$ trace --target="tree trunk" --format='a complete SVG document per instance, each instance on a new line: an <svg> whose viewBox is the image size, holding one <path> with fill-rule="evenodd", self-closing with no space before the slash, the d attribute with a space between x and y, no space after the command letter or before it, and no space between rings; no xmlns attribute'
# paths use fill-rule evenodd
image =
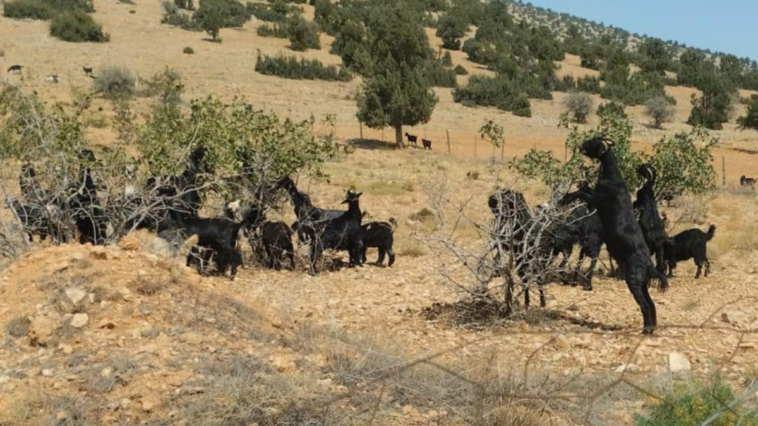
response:
<svg viewBox="0 0 758 426"><path fill-rule="evenodd" d="M403 140L403 136L402 125L396 125L395 128L396 139L397 147L401 149L405 147Z"/></svg>

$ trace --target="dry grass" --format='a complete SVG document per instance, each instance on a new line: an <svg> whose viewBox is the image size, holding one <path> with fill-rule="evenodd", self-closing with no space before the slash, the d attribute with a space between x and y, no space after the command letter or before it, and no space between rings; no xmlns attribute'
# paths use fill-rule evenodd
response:
<svg viewBox="0 0 758 426"><path fill-rule="evenodd" d="M128 377L131 371L135 369L138 365L136 360L131 356L124 354L116 354L103 362L93 365L82 373L82 379L81 386L83 391L97 394L108 393L119 383L128 384Z"/></svg>
<svg viewBox="0 0 758 426"><path fill-rule="evenodd" d="M4 412L0 412L0 424L18 426L27 426L37 425L34 421L37 417L39 412L45 409L49 404L49 398L42 388L38 387L32 387L27 389L22 393L13 396L12 403L7 405L12 408Z"/></svg>
<svg viewBox="0 0 758 426"><path fill-rule="evenodd" d="M192 424L200 424L208 426L238 424L243 425L256 424L261 426L268 425L296 425L313 426L325 424L336 425L344 424L348 413L325 410L322 404L315 403L318 397L326 397L310 382L272 373L259 358L252 356L234 356L228 359L217 359L205 361L198 366L196 372L204 377L191 385L202 387L203 391L200 395L179 395L171 404L177 412L177 417L188 421ZM154 424L173 424L174 419Z"/></svg>

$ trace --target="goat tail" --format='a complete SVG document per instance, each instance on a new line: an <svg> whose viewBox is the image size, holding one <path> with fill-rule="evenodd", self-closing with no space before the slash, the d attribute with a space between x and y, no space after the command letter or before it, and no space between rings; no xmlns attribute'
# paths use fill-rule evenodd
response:
<svg viewBox="0 0 758 426"><path fill-rule="evenodd" d="M394 218L390 218L388 221L392 226L393 231L398 228L398 223L396 219Z"/></svg>
<svg viewBox="0 0 758 426"><path fill-rule="evenodd" d="M650 274L651 277L659 281L659 287L658 287L661 292L665 292L669 288L669 284L668 279L665 273L660 272L655 266L651 265L649 268Z"/></svg>
<svg viewBox="0 0 758 426"><path fill-rule="evenodd" d="M716 227L715 225L710 225L710 226L706 235L706 241L711 241L715 235Z"/></svg>

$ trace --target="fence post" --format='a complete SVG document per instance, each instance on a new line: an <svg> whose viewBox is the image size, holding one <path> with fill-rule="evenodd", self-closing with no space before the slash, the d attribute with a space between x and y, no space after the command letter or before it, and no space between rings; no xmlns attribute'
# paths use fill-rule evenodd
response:
<svg viewBox="0 0 758 426"><path fill-rule="evenodd" d="M451 154L451 150L450 135L449 128L447 131L446 129L447 139L447 144L448 152L449 156Z"/></svg>
<svg viewBox="0 0 758 426"><path fill-rule="evenodd" d="M726 173L725 162L725 158L726 157L722 156L722 187L726 187Z"/></svg>

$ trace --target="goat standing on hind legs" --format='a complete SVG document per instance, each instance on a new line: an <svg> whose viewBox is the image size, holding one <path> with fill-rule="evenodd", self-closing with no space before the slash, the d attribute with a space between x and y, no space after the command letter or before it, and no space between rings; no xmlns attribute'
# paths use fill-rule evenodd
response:
<svg viewBox="0 0 758 426"><path fill-rule="evenodd" d="M656 181L656 170L649 164L641 164L637 170L638 174L645 179L645 184L637 192L637 198L633 205L634 209L639 212L639 225L641 229L649 250L655 256L657 270L663 274L666 272L666 265L664 259L664 247L667 237L664 223L658 211L654 188Z"/></svg>
<svg viewBox="0 0 758 426"><path fill-rule="evenodd" d="M652 278L660 279L660 290L666 290L668 286L667 278L652 263L649 249L635 216L629 191L623 177L612 149L613 142L603 137L597 137L584 141L580 151L586 156L600 161L601 165L597 183L588 202L596 209L606 236L606 246L611 256L625 271L625 277L628 288L639 306L643 316L643 334L651 334L657 326L657 317L655 305L649 294L648 285Z"/></svg>

